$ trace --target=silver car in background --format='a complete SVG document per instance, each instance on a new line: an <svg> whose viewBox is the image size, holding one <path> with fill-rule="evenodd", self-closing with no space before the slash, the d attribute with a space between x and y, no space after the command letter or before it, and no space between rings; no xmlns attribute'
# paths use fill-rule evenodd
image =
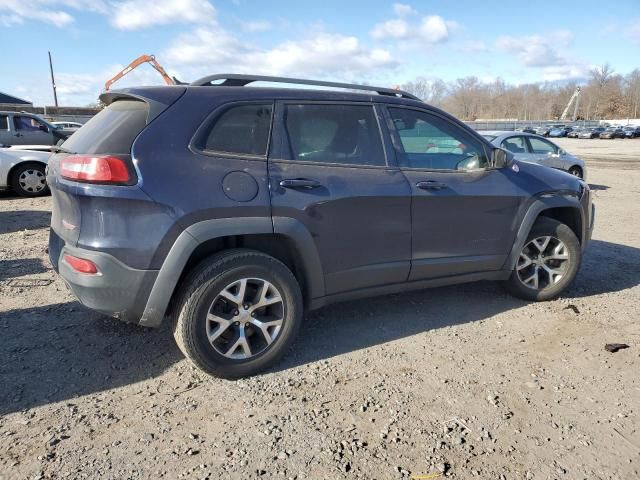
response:
<svg viewBox="0 0 640 480"><path fill-rule="evenodd" d="M538 135L530 134L522 132L506 131L480 131L479 133L492 143L494 146L502 148L513 153L516 160L524 161L532 163L536 163L558 169L564 170L579 178L586 179L586 171L585 162L581 159L567 152L549 140Z"/></svg>
<svg viewBox="0 0 640 480"><path fill-rule="evenodd" d="M0 190L9 189L22 196L29 197L35 197L49 194L49 189L46 183L45 171L51 151L51 147L37 151L14 148L0 148Z"/></svg>

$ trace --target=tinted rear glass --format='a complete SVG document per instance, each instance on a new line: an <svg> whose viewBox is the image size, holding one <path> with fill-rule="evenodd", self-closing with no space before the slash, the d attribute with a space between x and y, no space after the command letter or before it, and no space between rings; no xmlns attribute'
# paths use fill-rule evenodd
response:
<svg viewBox="0 0 640 480"><path fill-rule="evenodd" d="M272 104L253 104L249 105L234 106L223 112L214 122L211 129L199 143L201 149L214 152L223 152L244 155L264 156L267 152L272 112Z"/></svg>
<svg viewBox="0 0 640 480"><path fill-rule="evenodd" d="M145 126L148 114L148 106L145 102L130 100L121 100L113 103L104 109L86 123L81 129L77 131L64 142L63 148L75 153L114 154L130 154L133 141Z"/></svg>

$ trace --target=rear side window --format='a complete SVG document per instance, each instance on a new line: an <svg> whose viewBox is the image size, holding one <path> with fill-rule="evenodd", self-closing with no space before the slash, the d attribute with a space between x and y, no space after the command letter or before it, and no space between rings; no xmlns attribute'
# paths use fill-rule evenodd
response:
<svg viewBox="0 0 640 480"><path fill-rule="evenodd" d="M8 118L6 115L0 115L0 130L7 130L9 129Z"/></svg>
<svg viewBox="0 0 640 480"><path fill-rule="evenodd" d="M527 148L526 143L524 137L518 136L510 137L506 139L501 143L501 147L513 153L527 153Z"/></svg>
<svg viewBox="0 0 640 480"><path fill-rule="evenodd" d="M110 154L130 154L133 141L146 125L147 118L149 109L147 103L135 100L120 100L111 104L88 121L83 128L77 131L64 142L63 148L75 153Z"/></svg>
<svg viewBox="0 0 640 480"><path fill-rule="evenodd" d="M228 109L215 119L210 129L200 139L198 147L206 151L255 156L265 156L267 152L273 106L269 104L251 104L234 106Z"/></svg>
<svg viewBox="0 0 640 480"><path fill-rule="evenodd" d="M288 104L285 109L285 120L292 160L354 165L385 166L385 159L378 124L372 106L347 105L318 105L312 104L294 105Z"/></svg>

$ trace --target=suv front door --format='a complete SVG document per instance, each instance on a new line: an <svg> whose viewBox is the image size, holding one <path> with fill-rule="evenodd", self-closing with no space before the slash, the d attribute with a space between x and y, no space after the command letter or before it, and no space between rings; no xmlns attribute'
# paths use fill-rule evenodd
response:
<svg viewBox="0 0 640 480"><path fill-rule="evenodd" d="M14 129L15 131L14 136L13 145L51 145L55 144L54 137L48 126L41 122L37 119L29 116L18 115L14 115L13 119Z"/></svg>
<svg viewBox="0 0 640 480"><path fill-rule="evenodd" d="M515 220L519 208L527 196L526 192L518 188L512 177L518 173L509 168L494 169L489 166L490 148L463 127L435 112L405 107L388 107L388 117L399 165L412 187L412 266L409 280L417 280L498 270L503 266L515 238Z"/></svg>
<svg viewBox="0 0 640 480"><path fill-rule="evenodd" d="M283 101L277 104L276 123L269 162L272 214L275 226L281 217L292 218L304 226L313 239L321 261L325 280L325 294L332 294L369 287L406 281L410 270L411 238L410 204L411 192L406 180L398 168L388 164L386 160L391 148L387 136L382 136L379 111L370 103L313 103Z"/></svg>

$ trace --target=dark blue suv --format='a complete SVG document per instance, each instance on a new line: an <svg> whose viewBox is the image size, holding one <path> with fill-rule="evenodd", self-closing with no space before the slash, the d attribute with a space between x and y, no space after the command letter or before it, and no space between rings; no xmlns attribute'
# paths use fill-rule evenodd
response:
<svg viewBox="0 0 640 480"><path fill-rule="evenodd" d="M592 231L594 215L588 185L571 175L539 165L513 161L510 153L494 147L462 122L400 90L273 77L217 75L183 86L133 88L104 94L101 99L108 106L65 142L49 162L48 181L54 198L49 253L54 267L85 306L130 322L156 328L166 316L173 320L176 341L187 357L208 373L229 379L250 375L274 363L290 345L300 326L304 310L343 300L486 279L502 281L511 293L529 300L547 300L560 294L574 279ZM347 90L247 87L256 80L343 88Z"/></svg>

